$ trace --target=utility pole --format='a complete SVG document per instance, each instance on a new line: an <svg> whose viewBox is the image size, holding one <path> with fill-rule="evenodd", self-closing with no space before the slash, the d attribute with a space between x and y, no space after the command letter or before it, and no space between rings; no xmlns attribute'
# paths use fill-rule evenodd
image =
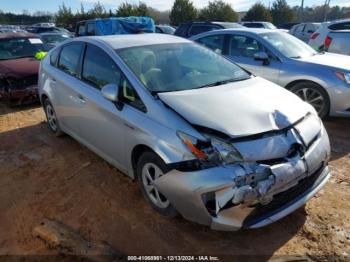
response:
<svg viewBox="0 0 350 262"><path fill-rule="evenodd" d="M328 21L327 20L328 12L328 8L330 5L330 0L325 0L324 11L324 22Z"/></svg>
<svg viewBox="0 0 350 262"><path fill-rule="evenodd" d="M304 0L301 0L301 22L304 22Z"/></svg>

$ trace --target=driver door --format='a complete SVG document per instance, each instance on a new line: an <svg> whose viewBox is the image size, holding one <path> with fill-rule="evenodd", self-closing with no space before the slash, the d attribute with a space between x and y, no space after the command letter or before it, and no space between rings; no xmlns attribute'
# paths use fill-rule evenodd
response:
<svg viewBox="0 0 350 262"><path fill-rule="evenodd" d="M245 69L251 72L256 75L271 81L278 83L278 81L281 65L280 61L268 50L259 42L255 39L247 36L241 35L232 35L234 34L228 36L226 43L225 53L228 58L234 62L237 63ZM269 63L265 64L261 61L254 60L254 55L259 52L266 52L269 57Z"/></svg>

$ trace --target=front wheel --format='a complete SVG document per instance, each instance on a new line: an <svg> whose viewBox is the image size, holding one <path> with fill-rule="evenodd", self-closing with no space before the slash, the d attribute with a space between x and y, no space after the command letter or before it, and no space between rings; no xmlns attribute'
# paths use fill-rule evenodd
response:
<svg viewBox="0 0 350 262"><path fill-rule="evenodd" d="M154 181L169 171L166 165L162 159L155 154L151 152L146 152L141 155L138 161L137 166L137 177L140 187L141 191L143 195L147 201L152 207L154 209L161 214L169 217L173 217L177 215L177 211L171 204L167 198L158 190L154 184Z"/></svg>
<svg viewBox="0 0 350 262"><path fill-rule="evenodd" d="M290 90L298 96L304 101L308 103L314 107L320 117L321 118L325 118L329 113L330 107L330 103L328 95L326 91L321 87L316 84L312 83L307 83L303 82L305 83L298 83Z"/></svg>

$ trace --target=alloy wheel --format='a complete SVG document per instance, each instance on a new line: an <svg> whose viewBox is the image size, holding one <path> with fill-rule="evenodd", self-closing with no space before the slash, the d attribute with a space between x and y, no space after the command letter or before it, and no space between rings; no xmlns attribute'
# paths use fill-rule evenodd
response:
<svg viewBox="0 0 350 262"><path fill-rule="evenodd" d="M170 204L170 203L158 190L154 184L154 181L163 175L163 173L161 169L156 165L152 163L148 163L143 166L142 171L142 182L144 186L145 191L150 200L158 207L163 209L167 208Z"/></svg>
<svg viewBox="0 0 350 262"><path fill-rule="evenodd" d="M57 121L55 113L51 105L49 104L47 104L46 107L46 112L48 123L51 129L55 132L57 131Z"/></svg>
<svg viewBox="0 0 350 262"><path fill-rule="evenodd" d="M324 110L325 104L325 100L323 96L318 90L312 88L308 88L304 87L306 88L302 88L295 91L295 94L298 96L304 101L312 105L319 114Z"/></svg>

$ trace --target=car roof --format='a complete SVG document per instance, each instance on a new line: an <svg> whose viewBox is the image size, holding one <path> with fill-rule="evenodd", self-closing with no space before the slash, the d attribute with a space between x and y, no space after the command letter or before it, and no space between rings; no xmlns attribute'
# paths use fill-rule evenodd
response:
<svg viewBox="0 0 350 262"><path fill-rule="evenodd" d="M51 32L39 33L40 36L44 36L55 35L69 35L69 34L65 32L60 31L58 32Z"/></svg>
<svg viewBox="0 0 350 262"><path fill-rule="evenodd" d="M170 35L166 34L148 33L141 34L129 34L119 35L97 36L91 36L74 38L72 41L80 41L82 40L87 42L91 41L96 41L103 42L107 44L114 49L119 49L131 47L150 45L162 44L181 43L191 43L191 41L183 38Z"/></svg>
<svg viewBox="0 0 350 262"><path fill-rule="evenodd" d="M280 29L273 29L253 28L246 28L242 27L244 28L223 29L210 31L204 32L200 34L192 36L190 39L198 39L204 36L215 35L215 33L221 33L228 34L233 33L231 34L238 33L243 33L247 35L257 35L255 34L259 35L259 34L272 32L283 33Z"/></svg>
<svg viewBox="0 0 350 262"><path fill-rule="evenodd" d="M8 33L0 33L0 39L4 39L19 38L37 38L39 37L35 34L24 32L10 32Z"/></svg>

